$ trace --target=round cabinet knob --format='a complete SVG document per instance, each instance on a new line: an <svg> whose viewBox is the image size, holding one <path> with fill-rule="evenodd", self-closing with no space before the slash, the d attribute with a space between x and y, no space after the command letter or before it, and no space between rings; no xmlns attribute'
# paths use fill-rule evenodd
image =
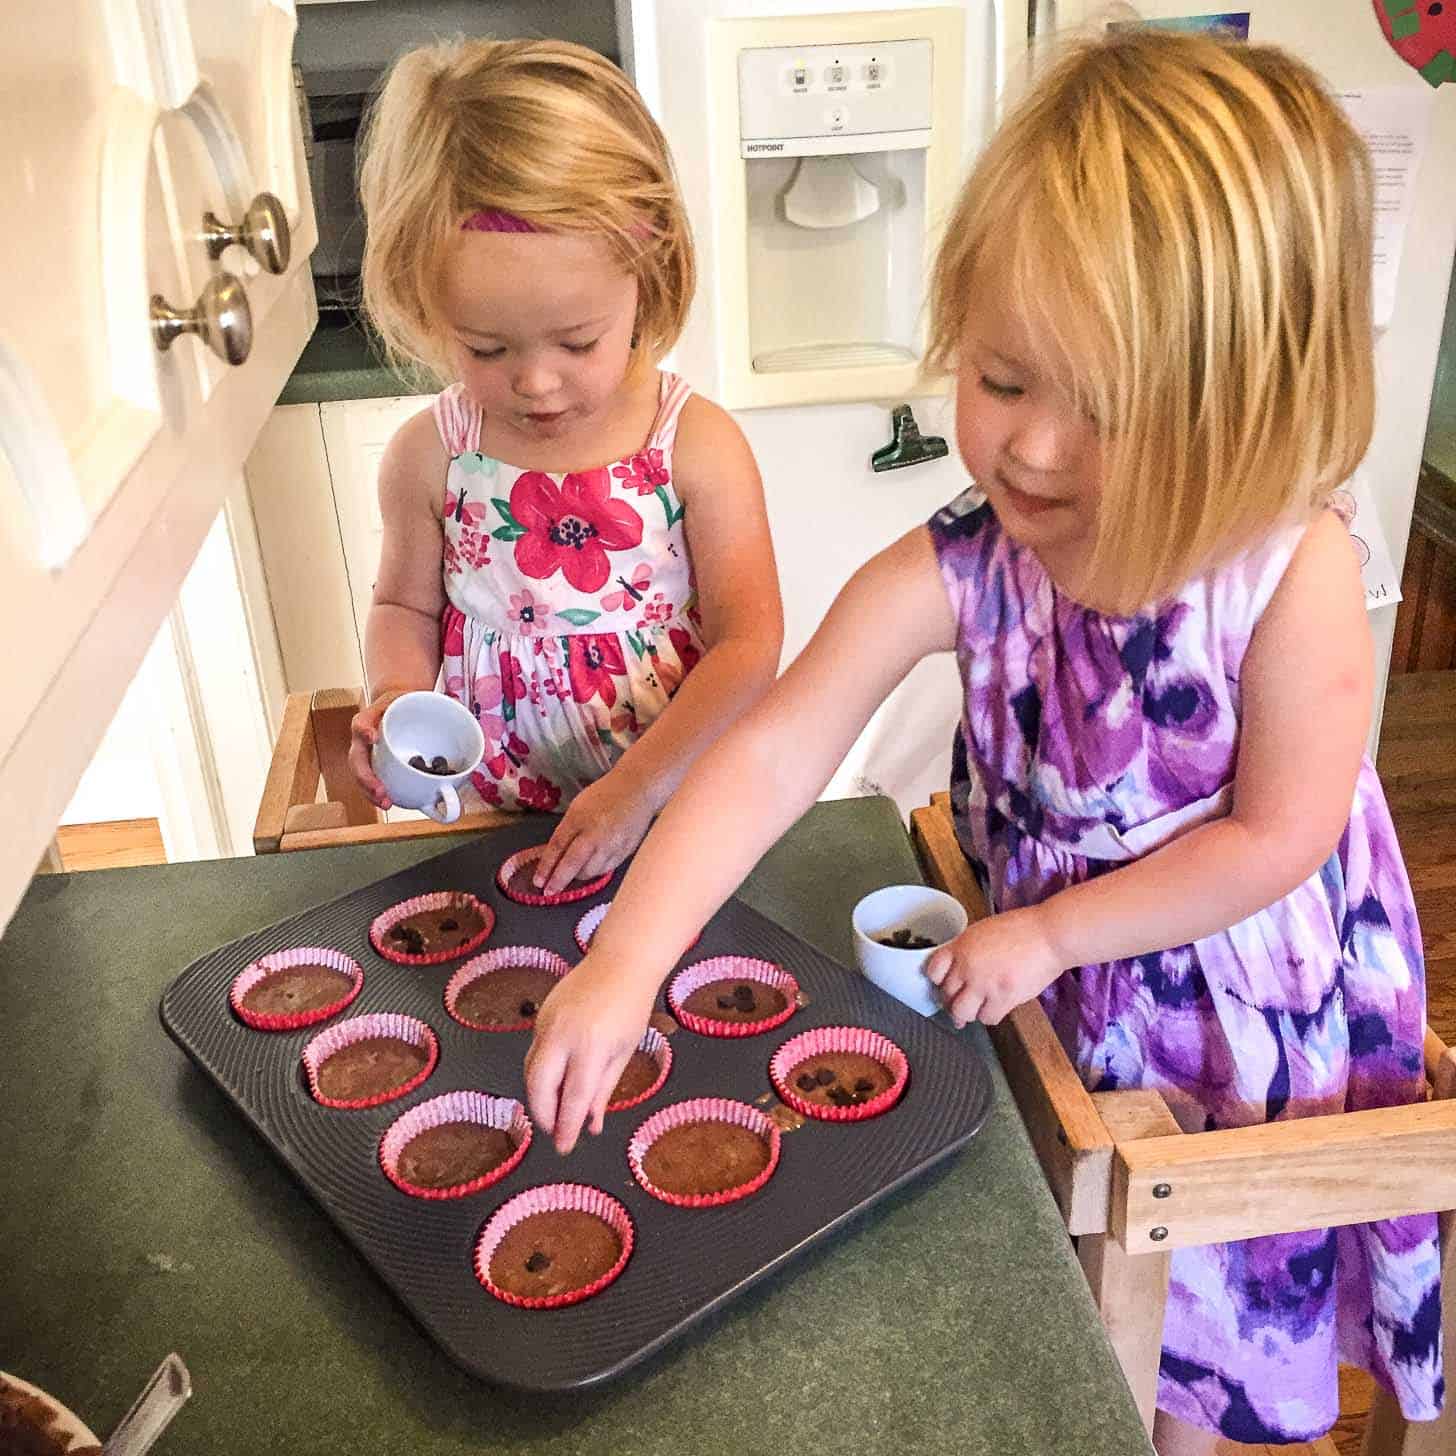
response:
<svg viewBox="0 0 1456 1456"><path fill-rule="evenodd" d="M228 364L241 365L249 356L253 340L253 326L250 307L242 282L230 273L222 272L211 277L200 294L196 305L190 312L173 309L161 295L152 295L150 312L154 340L158 349L165 353L176 338L188 333L196 334L203 343Z"/></svg>
<svg viewBox="0 0 1456 1456"><path fill-rule="evenodd" d="M291 257L291 236L284 206L271 192L260 192L255 197L238 225L234 228L223 222L211 211L204 213L202 237L210 258L217 261L228 246L236 244L244 248L266 272L277 275L286 272Z"/></svg>

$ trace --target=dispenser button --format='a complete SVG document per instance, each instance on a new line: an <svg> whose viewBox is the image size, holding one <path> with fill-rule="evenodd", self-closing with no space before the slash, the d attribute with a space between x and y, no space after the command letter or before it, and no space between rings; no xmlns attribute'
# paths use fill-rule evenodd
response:
<svg viewBox="0 0 1456 1456"><path fill-rule="evenodd" d="M828 109L825 113L825 121L830 131L842 131L848 124L849 116L848 109L843 106L836 106Z"/></svg>
<svg viewBox="0 0 1456 1456"><path fill-rule="evenodd" d="M879 86L883 80L883 66L877 62L870 62L863 67L863 78L867 86Z"/></svg>
<svg viewBox="0 0 1456 1456"><path fill-rule="evenodd" d="M802 90L807 89L809 82L809 74L807 68L799 66L792 68L790 75L791 84L795 89Z"/></svg>
<svg viewBox="0 0 1456 1456"><path fill-rule="evenodd" d="M827 68L825 74L826 84L830 87L837 87L842 88L848 85L848 67L841 64L836 64Z"/></svg>

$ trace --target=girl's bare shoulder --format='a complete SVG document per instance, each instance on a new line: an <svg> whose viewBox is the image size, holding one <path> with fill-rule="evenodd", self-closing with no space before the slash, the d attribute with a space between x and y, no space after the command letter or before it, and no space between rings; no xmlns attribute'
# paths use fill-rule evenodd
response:
<svg viewBox="0 0 1456 1456"><path fill-rule="evenodd" d="M743 431L726 409L696 392L683 405L674 446L674 481L684 501L695 489L712 488L724 482L748 482L753 490L759 488L759 476L755 459Z"/></svg>
<svg viewBox="0 0 1456 1456"><path fill-rule="evenodd" d="M432 406L425 406L397 429L386 448L380 462L378 487L382 509L427 509L436 514L449 459Z"/></svg>

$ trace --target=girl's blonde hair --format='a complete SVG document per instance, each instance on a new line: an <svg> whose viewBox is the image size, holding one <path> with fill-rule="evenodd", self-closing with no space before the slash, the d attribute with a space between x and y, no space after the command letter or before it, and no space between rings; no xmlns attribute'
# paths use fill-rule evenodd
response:
<svg viewBox="0 0 1456 1456"><path fill-rule="evenodd" d="M665 140L630 82L616 66L583 46L561 41L456 39L413 49L395 63L367 118L359 180L367 221L363 274L364 302L390 355L399 364L424 366L446 379L450 369L439 302L443 263L465 220L481 210L512 214L540 231L599 235L638 284L637 336L640 354L654 362L671 348L682 329L696 282L691 237Z"/></svg>
<svg viewBox="0 0 1456 1456"><path fill-rule="evenodd" d="M1237 552L1277 522L1307 513L1357 466L1373 428L1374 382L1371 309L1372 175L1364 145L1312 70L1278 49L1158 30L1118 30L1062 55L1001 128L970 176L948 225L932 280L929 367L951 370L977 298L991 288L1010 301L1073 399L1097 421L1102 442L1102 490L1087 594L1091 605L1127 614L1176 590L1204 568Z"/></svg>

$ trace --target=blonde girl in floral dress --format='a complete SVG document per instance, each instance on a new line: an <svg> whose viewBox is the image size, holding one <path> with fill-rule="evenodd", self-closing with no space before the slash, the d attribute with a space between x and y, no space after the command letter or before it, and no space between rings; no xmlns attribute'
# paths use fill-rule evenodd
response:
<svg viewBox="0 0 1456 1456"><path fill-rule="evenodd" d="M625 77L600 55L564 42L470 42L435 44L406 54L395 66L371 116L361 183L368 222L364 296L375 326L396 357L456 381L396 434L380 466L383 551L365 640L372 701L355 719L351 765L378 806L389 802L368 761L384 708L403 691L438 686L476 714L488 746L473 787L479 804L563 813L536 876L546 890L614 868L634 848L695 757L761 694L777 670L782 617L759 476L746 442L728 415L656 364L678 338L693 291L691 243L664 140Z"/></svg>

